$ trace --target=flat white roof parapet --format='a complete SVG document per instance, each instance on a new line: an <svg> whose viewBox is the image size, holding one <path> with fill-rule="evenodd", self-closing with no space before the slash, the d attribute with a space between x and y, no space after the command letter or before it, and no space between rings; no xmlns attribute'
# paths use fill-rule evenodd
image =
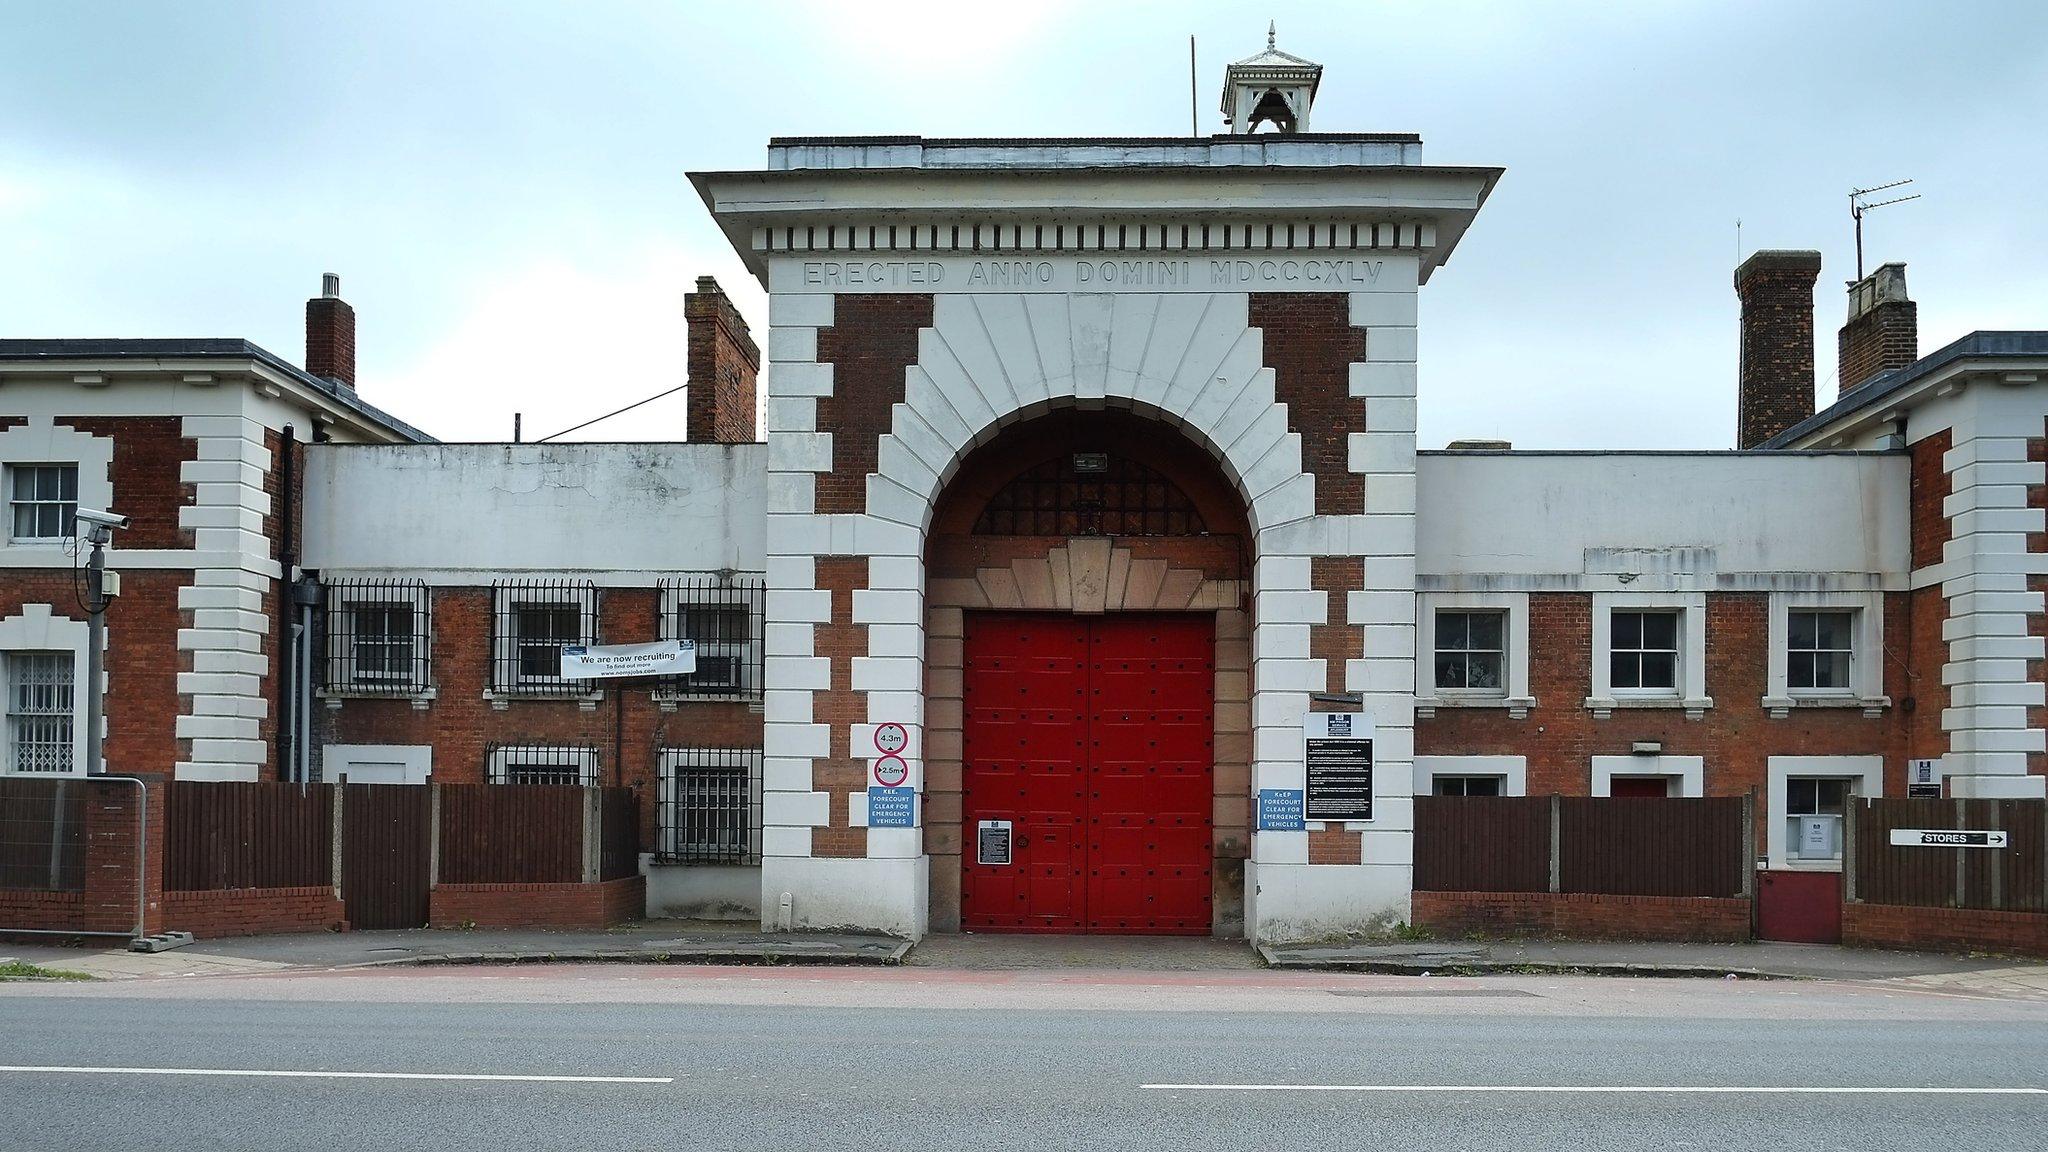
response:
<svg viewBox="0 0 2048 1152"><path fill-rule="evenodd" d="M929 139L913 136L813 137L774 138L769 142L768 170L857 169L1021 169L1184 167L1312 167L1420 165L1421 137L1404 133L1342 134L1305 134L1221 135L1205 138L991 138Z"/></svg>

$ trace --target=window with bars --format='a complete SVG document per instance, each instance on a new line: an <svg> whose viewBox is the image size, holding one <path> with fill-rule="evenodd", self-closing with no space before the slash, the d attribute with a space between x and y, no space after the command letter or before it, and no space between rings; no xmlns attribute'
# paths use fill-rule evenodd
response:
<svg viewBox="0 0 2048 1152"><path fill-rule="evenodd" d="M1664 610L1650 611L1618 610L1611 613L1609 638L1610 686L1613 690L1671 694L1679 689L1679 612Z"/></svg>
<svg viewBox="0 0 2048 1152"><path fill-rule="evenodd" d="M515 785L561 785L586 786L599 781L599 753L594 746L527 744L492 745L486 752L486 777L489 783Z"/></svg>
<svg viewBox="0 0 2048 1152"><path fill-rule="evenodd" d="M25 464L8 465L7 470L12 540L19 542L59 541L75 537L78 467L74 464Z"/></svg>
<svg viewBox="0 0 2048 1152"><path fill-rule="evenodd" d="M1846 610L1795 610L1788 611L1787 681L1791 690L1819 693L1845 693L1851 690L1851 665L1853 653L1854 612Z"/></svg>
<svg viewBox="0 0 2048 1152"><path fill-rule="evenodd" d="M431 688L431 596L422 581L345 580L330 583L326 590L327 664L326 688L330 693L416 695Z"/></svg>
<svg viewBox="0 0 2048 1152"><path fill-rule="evenodd" d="M493 690L503 693L534 695L580 695L594 690L590 679L565 677L561 673L562 648L571 645L597 644L597 589L593 583L562 581L501 582L494 587L494 618L492 642Z"/></svg>
<svg viewBox="0 0 2048 1152"><path fill-rule="evenodd" d="M1206 535L1206 523L1191 499L1170 479L1145 465L1105 452L1069 453L1029 469L1008 482L985 505L972 531L979 535L1126 536Z"/></svg>
<svg viewBox="0 0 2048 1152"><path fill-rule="evenodd" d="M6 700L6 767L13 773L46 775L75 773L76 767L74 739L75 731L74 653L67 651L21 651L6 653L4 668Z"/></svg>
<svg viewBox="0 0 2048 1152"><path fill-rule="evenodd" d="M657 859L670 863L749 863L758 859L758 793L762 755L759 749L731 748L671 748L662 750L658 802Z"/></svg>
<svg viewBox="0 0 2048 1152"><path fill-rule="evenodd" d="M1436 687L1443 690L1498 694L1504 691L1504 669L1505 663L1504 630L1505 612L1497 610L1441 610L1435 614L1435 645L1434 662Z"/></svg>
<svg viewBox="0 0 2048 1152"><path fill-rule="evenodd" d="M708 574L664 580L661 586L664 639L686 639L695 642L696 672L663 678L658 691L671 697L760 699L762 654L760 643L765 605L765 582L759 577Z"/></svg>

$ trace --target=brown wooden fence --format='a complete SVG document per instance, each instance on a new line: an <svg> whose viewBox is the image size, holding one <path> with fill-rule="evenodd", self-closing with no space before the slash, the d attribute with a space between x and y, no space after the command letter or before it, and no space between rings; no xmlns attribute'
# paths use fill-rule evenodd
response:
<svg viewBox="0 0 2048 1152"><path fill-rule="evenodd" d="M20 778L0 778L0 889L51 891L80 891L85 885L87 782L80 780Z"/></svg>
<svg viewBox="0 0 2048 1152"><path fill-rule="evenodd" d="M440 785L439 880L444 883L575 883L584 881L584 851L586 788L574 785L474 785Z"/></svg>
<svg viewBox="0 0 2048 1152"><path fill-rule="evenodd" d="M1895 798L1862 800L1851 807L1845 898L1864 903L2016 911L2048 912L2048 800L1972 800ZM2006 848L1963 848L1891 845L1890 834L1895 829L2003 831L2007 838Z"/></svg>
<svg viewBox="0 0 2048 1152"><path fill-rule="evenodd" d="M601 851L599 879L609 881L637 875L639 870L640 840L640 819L637 793L627 788L605 788L602 793L601 808Z"/></svg>
<svg viewBox="0 0 2048 1152"><path fill-rule="evenodd" d="M637 799L630 789L604 787L593 797L579 786L478 784L398 785L177 781L166 786L165 887L170 891L339 886L351 920L362 927L407 927L425 923L430 883L576 883L636 875L640 845ZM52 796L63 790L56 781L0 781L0 888L19 878L21 887L43 887L51 877ZM62 876L75 885L82 880L84 789L74 787L64 801L75 832L63 832ZM339 852L333 838L337 822L342 832ZM597 837L586 846L586 827Z"/></svg>
<svg viewBox="0 0 2048 1152"><path fill-rule="evenodd" d="M1415 798L1414 885L1418 890L1439 891L1537 892L1550 891L1551 805L1548 797L1449 797L1421 796Z"/></svg>
<svg viewBox="0 0 2048 1152"><path fill-rule="evenodd" d="M1734 897L1747 893L1752 857L1747 798L1437 797L1415 798L1415 888L1424 891L1546 892L1624 895Z"/></svg>
<svg viewBox="0 0 2048 1152"><path fill-rule="evenodd" d="M261 782L171 781L165 787L165 888L172 891L203 891L248 888L305 887L333 884L332 797L330 786Z"/></svg>

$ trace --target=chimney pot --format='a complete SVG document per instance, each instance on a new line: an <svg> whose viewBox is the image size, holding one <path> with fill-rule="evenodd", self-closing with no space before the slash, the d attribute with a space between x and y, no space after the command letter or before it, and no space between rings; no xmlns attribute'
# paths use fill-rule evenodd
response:
<svg viewBox="0 0 2048 1152"><path fill-rule="evenodd" d="M1820 252L1808 250L1765 250L1754 253L1735 272L1734 285L1742 302L1738 392L1738 448L1753 449L1812 413L1815 381L1814 356L1813 291L1821 266Z"/></svg>
<svg viewBox="0 0 2048 1152"><path fill-rule="evenodd" d="M322 289L321 296L325 298L340 299L340 276L335 273L324 273L322 277Z"/></svg>

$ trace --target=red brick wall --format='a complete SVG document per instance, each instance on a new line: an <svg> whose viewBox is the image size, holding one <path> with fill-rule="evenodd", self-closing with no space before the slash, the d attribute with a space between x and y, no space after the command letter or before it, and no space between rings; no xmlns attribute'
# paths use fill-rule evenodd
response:
<svg viewBox="0 0 2048 1152"><path fill-rule="evenodd" d="M317 699L312 704L317 743L431 745L433 779L449 783L484 782L486 750L495 744L575 744L597 748L603 783L634 787L640 796L643 846L654 843L659 747L762 747L762 716L743 701L680 701L671 712L660 709L648 688L605 688L605 698L587 712L573 699L512 699L500 710L483 697L490 682L493 591L489 587L432 589L432 675L437 695L424 710L403 699L350 698L333 707ZM658 636L659 590L608 588L599 592L599 636L617 642ZM623 706L614 697L623 690Z"/></svg>
<svg viewBox="0 0 2048 1152"><path fill-rule="evenodd" d="M1952 539L1953 527L1943 508L1943 502L1953 491L1953 480L1943 465L1943 457L1953 446L1952 430L1945 429L1915 442L1910 449L1910 495L1909 499L1911 567L1917 569L1941 563L1944 545Z"/></svg>
<svg viewBox="0 0 2048 1152"><path fill-rule="evenodd" d="M189 667L190 655L176 650L176 632L188 615L177 607L178 589L193 580L189 570L147 570L122 573L122 592L107 612L108 640L105 755L111 772L169 773L179 755L174 723L184 705L177 691L176 673ZM0 569L0 618L19 614L26 604L49 604L54 616L84 622L87 618L74 572L67 569Z"/></svg>
<svg viewBox="0 0 2048 1152"><path fill-rule="evenodd" d="M1452 893L1419 891L1412 894L1411 921L1418 928L1444 936L1536 936L1565 938L1702 942L1738 942L1750 940L1751 904L1746 899L1533 893Z"/></svg>
<svg viewBox="0 0 2048 1152"><path fill-rule="evenodd" d="M522 884L443 884L434 886L430 895L430 927L549 928L604 929L642 916L645 904L644 877L634 876L601 883Z"/></svg>
<svg viewBox="0 0 2048 1152"><path fill-rule="evenodd" d="M114 441L112 479L115 509L131 518L132 526L120 532L115 547L125 549L187 549L193 547L193 532L179 527L179 511L195 499L195 487L182 481L181 464L197 458L197 441L183 437L180 417L57 417L53 423Z"/></svg>
<svg viewBox="0 0 2048 1152"><path fill-rule="evenodd" d="M1616 709L1608 720L1597 719L1582 704L1591 687L1591 594L1559 593L1529 596L1530 682L1537 706L1521 721L1498 709L1439 709L1433 719L1417 719L1416 750L1421 755L1525 754L1528 794L1586 795L1590 789L1590 758L1596 755L1628 755L1635 740L1661 741L1664 754L1704 757L1704 787L1707 795L1737 795L1765 788L1768 755L1886 755L1888 770L1900 778L1886 782L1887 792L1903 788L1903 738L1894 711L1869 719L1857 708L1796 709L1784 720L1771 720L1760 705L1767 684L1768 596L1764 593L1711 593L1707 598L1705 690L1715 703L1701 720L1688 720L1681 709ZM1907 627L1902 596L1885 597L1887 646L1896 646ZM1886 661L1885 690L1895 701L1907 692L1904 673L1895 659Z"/></svg>
<svg viewBox="0 0 2048 1152"><path fill-rule="evenodd" d="M742 443L756 441L756 381L760 359L758 350L740 313L711 277L698 279L698 291L685 296L687 335L687 439L692 442Z"/></svg>
<svg viewBox="0 0 2048 1152"><path fill-rule="evenodd" d="M816 475L816 512L824 514L865 512L865 478L877 468L878 440L892 420L892 406L903 399L906 369L918 360L918 330L932 325L933 303L929 294L840 295L835 301L834 326L817 331L817 362L833 365L833 394L817 400L817 427L832 434L832 472Z"/></svg>
<svg viewBox="0 0 2048 1152"><path fill-rule="evenodd" d="M54 893L0 888L0 937L5 928L123 933L136 930L139 905L143 912L142 932L151 933L161 930L164 907L162 851L138 851L137 832L143 831L150 846L164 844L164 789L161 777L147 777L141 785L125 780L87 781L84 888L80 891Z"/></svg>
<svg viewBox="0 0 2048 1152"><path fill-rule="evenodd" d="M345 907L330 885L309 887L238 889L203 891L171 891L164 894L164 929L186 931L201 939L257 935L327 931L346 928Z"/></svg>
<svg viewBox="0 0 2048 1152"><path fill-rule="evenodd" d="M1844 945L1863 947L1940 951L1981 951L2048 957L2048 914L2036 913L1868 904L1853 902L1843 904L1842 932Z"/></svg>
<svg viewBox="0 0 2048 1152"><path fill-rule="evenodd" d="M1263 363L1275 370L1277 399L1288 407L1289 430L1302 436L1302 467L1314 477L1316 514L1321 515L1363 513L1364 477L1350 472L1349 433L1365 431L1365 401L1350 396L1348 364L1364 359L1364 331L1351 325L1349 297L1341 293L1257 293L1250 296L1249 324L1263 331Z"/></svg>
<svg viewBox="0 0 2048 1152"><path fill-rule="evenodd" d="M852 622L853 594L868 587L868 561L866 557L822 556L816 559L815 587L831 594L831 623L814 626L814 654L829 658L830 688L813 696L813 722L829 725L829 757L813 760L813 789L829 793L829 825L812 830L812 856L865 858L867 851L867 828L850 826L850 795L866 790L867 778L866 761L851 755L849 726L867 722L866 694L851 690L852 659L867 654L867 626Z"/></svg>

